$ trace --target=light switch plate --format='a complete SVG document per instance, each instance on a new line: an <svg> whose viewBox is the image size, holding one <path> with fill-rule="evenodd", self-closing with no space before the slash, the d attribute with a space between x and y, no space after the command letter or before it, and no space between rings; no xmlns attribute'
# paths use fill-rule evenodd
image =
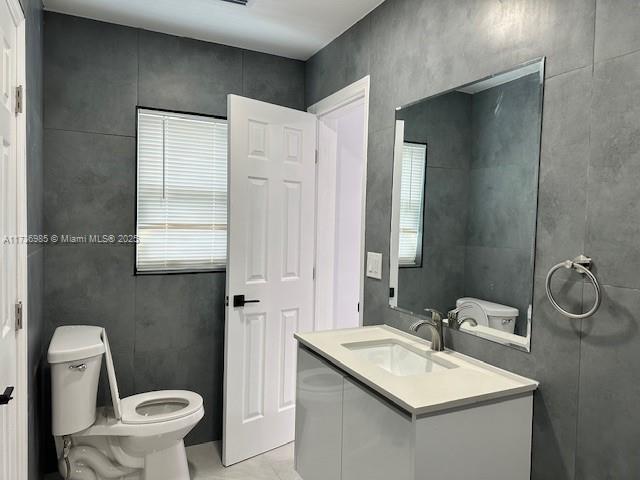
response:
<svg viewBox="0 0 640 480"><path fill-rule="evenodd" d="M368 277L381 280L382 278L382 254L374 252L367 252L367 271L366 273Z"/></svg>

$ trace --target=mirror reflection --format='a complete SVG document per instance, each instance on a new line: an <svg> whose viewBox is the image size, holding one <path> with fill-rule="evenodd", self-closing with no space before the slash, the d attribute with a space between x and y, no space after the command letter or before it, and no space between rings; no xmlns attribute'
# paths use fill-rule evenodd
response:
<svg viewBox="0 0 640 480"><path fill-rule="evenodd" d="M449 315L449 326L499 341L526 347L531 324L537 202L543 73L543 59L398 109L396 115L391 251L390 306L422 316L428 307Z"/></svg>

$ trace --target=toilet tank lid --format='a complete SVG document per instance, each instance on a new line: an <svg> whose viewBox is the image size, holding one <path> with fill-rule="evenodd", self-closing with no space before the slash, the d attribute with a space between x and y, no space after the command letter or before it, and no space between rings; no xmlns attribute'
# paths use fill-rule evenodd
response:
<svg viewBox="0 0 640 480"><path fill-rule="evenodd" d="M475 302L483 308L488 316L503 317L509 318L518 316L519 312L517 308L492 302L472 297L463 297L456 300L456 307L460 307L464 302Z"/></svg>
<svg viewBox="0 0 640 480"><path fill-rule="evenodd" d="M104 353L105 349L101 336L102 328L93 326L62 326L57 328L51 340L48 352L48 360L50 364L69 362L90 358Z"/></svg>

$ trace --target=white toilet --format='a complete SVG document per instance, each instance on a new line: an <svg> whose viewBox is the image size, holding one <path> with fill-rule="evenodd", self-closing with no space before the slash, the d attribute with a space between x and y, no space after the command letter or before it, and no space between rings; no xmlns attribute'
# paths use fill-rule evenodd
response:
<svg viewBox="0 0 640 480"><path fill-rule="evenodd" d="M103 328L90 326L63 326L56 329L48 351L48 360L51 365L52 387L52 427L59 459L59 470L63 478L71 480L190 480L183 439L204 416L203 399L197 393L186 391L154 391L120 399L113 363L106 332ZM113 406L96 408L96 398L103 354L105 355Z"/></svg>
<svg viewBox="0 0 640 480"><path fill-rule="evenodd" d="M478 325L485 326L508 333L514 333L516 322L520 311L517 308L488 301L471 297L458 298L456 304L457 309L463 306L466 308L461 312L462 318L472 318L476 321Z"/></svg>

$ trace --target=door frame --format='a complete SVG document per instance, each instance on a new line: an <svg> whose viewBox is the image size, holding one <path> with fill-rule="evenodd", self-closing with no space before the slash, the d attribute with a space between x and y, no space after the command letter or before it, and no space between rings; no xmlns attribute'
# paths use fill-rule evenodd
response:
<svg viewBox="0 0 640 480"><path fill-rule="evenodd" d="M322 117L359 100L363 100L364 107L363 132L364 130L363 147L362 201L361 228L360 282L359 291L360 302L359 315L359 325L363 326L364 312L364 291L366 264L365 240L366 222L367 165L368 161L368 136L370 85L370 76L368 75L308 107L307 111L316 115L318 122L318 135L320 134L319 128ZM314 317L314 325L317 325L317 319ZM316 230L316 243L318 239L318 234ZM318 264L314 261L317 272ZM316 202L316 218L318 206Z"/></svg>
<svg viewBox="0 0 640 480"><path fill-rule="evenodd" d="M17 27L16 50L16 85L23 87L22 110L16 117L16 143L17 201L17 230L16 235L20 240L17 245L17 295L22 304L22 328L16 332L16 383L17 421L16 444L17 460L17 475L19 480L26 480L28 476L28 357L28 284L27 241L27 178L26 139L26 114L28 102L28 91L26 83L26 25L25 16L19 0L5 0L9 10Z"/></svg>

